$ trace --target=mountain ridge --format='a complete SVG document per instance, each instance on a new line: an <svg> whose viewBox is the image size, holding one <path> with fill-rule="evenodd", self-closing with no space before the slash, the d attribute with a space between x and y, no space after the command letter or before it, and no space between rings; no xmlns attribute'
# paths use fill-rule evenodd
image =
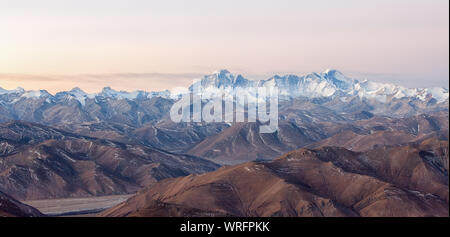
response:
<svg viewBox="0 0 450 237"><path fill-rule="evenodd" d="M182 217L215 216L263 217L278 216L291 217L310 216L386 216L448 216L448 141L439 141L435 139L429 139L417 144L411 144L400 146L380 146L365 152L353 152L344 148L326 147L315 149L300 149L287 153L272 161L250 162L232 166L225 166L215 171L203 174L163 180L153 184L138 192L135 196L120 204L101 213L100 216L111 216L120 217L131 216L138 217L175 216Z"/></svg>
<svg viewBox="0 0 450 237"><path fill-rule="evenodd" d="M336 69L328 69L321 73L314 72L303 75L286 74L282 76L276 75L264 80L254 80L248 79L240 74L235 75L225 69L221 69L212 74L203 76L200 81L203 86L209 88L214 87L218 88L258 86L272 86L277 85L280 89L280 95L288 95L293 98L302 96L313 98L320 97L343 96L358 96L362 98L375 98L381 101L386 96L391 96L398 99L408 97L425 100L430 96L435 99L439 104L449 99L449 93L448 89L441 87L417 88L408 88L390 83L384 83L366 80L359 80L348 77ZM17 94L22 97L31 98L54 98L64 96L72 96L84 105L86 99L92 99L96 97L116 98L133 100L141 98L147 98L160 97L169 99L175 99L180 96L180 92L175 90L151 91L138 90L129 92L121 90L117 91L106 85L99 93L87 93L78 87L76 87L68 91L62 91L58 92L53 95L43 89L39 90L25 90L19 87L13 90L7 90L0 87L0 95L11 94Z"/></svg>

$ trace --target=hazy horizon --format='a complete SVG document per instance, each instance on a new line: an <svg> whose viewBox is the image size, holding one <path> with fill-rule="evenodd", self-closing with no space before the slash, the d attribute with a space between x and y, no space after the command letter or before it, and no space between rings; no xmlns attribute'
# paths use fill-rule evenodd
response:
<svg viewBox="0 0 450 237"><path fill-rule="evenodd" d="M214 72L206 73L181 73L177 74L163 73L127 73L105 74L89 74L67 75L40 75L18 74L4 74L0 73L0 82L3 82L5 86L0 84L0 88L11 90L22 88L26 90L46 90L52 94L63 91L68 91L74 88L79 88L88 93L95 93L99 92L106 87L110 87L115 90L132 91L142 90L145 91L158 91L169 90L178 87L189 87L194 79L199 79ZM345 76L362 81L367 80L378 82L395 84L407 88L419 88L442 87L448 89L448 85L438 85L418 86L409 84L405 81L398 80L399 75L391 74L367 73L352 72L348 73L341 71ZM241 75L250 80L264 80L276 75L281 76L291 74L302 76L312 72L302 72L276 73L264 75L260 74L248 75L228 70L235 75ZM49 88L41 87L27 86L28 82L34 81L44 82L44 85L50 85ZM16 85L19 81L23 82L22 85ZM317 72L320 73L329 69L325 69ZM134 83L129 83L130 79ZM214 71L225 69L223 68Z"/></svg>
<svg viewBox="0 0 450 237"><path fill-rule="evenodd" d="M241 74L250 79L265 79L276 74L304 74L310 72L321 72L328 68L336 69L353 78L395 83L406 87L448 87L449 79L449 4L448 0L344 1L321 0L317 1L237 1L217 2L202 0L188 1L149 1L137 0L127 1L109 0L77 1L73 0L13 1L6 0L0 9L0 88L13 89L19 86L29 90L44 89L53 92L79 87L88 92L95 92L108 85L118 90L159 90L188 85L192 79L225 68L236 74Z"/></svg>

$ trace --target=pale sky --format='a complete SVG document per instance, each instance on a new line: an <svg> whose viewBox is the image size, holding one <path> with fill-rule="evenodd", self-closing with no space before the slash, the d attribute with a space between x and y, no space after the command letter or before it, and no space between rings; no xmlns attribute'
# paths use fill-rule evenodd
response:
<svg viewBox="0 0 450 237"><path fill-rule="evenodd" d="M187 85L192 78L224 68L252 79L263 79L275 74L321 72L328 68L337 69L350 76L380 81L388 81L410 87L449 86L449 0L308 0L229 0L225 1L205 0L168 0L164 1L124 0L0 0L0 87L11 89L20 86L26 89L45 89L54 92L78 86L89 92L97 91L106 86L126 90L158 90Z"/></svg>

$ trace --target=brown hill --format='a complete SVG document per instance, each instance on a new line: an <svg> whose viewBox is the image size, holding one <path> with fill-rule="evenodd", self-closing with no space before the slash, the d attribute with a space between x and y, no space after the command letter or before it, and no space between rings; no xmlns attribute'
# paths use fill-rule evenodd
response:
<svg viewBox="0 0 450 237"><path fill-rule="evenodd" d="M387 145L404 144L409 143L417 139L417 137L411 134L399 131L379 131L368 134L359 134L349 130L348 131L344 131L333 136L308 146L308 148L316 148L328 146L341 147L354 151L364 151L369 150L378 145Z"/></svg>
<svg viewBox="0 0 450 237"><path fill-rule="evenodd" d="M136 196L102 213L101 216L448 216L449 211L448 196L448 142L431 139L418 144L389 147L379 147L366 152L354 152L341 148L327 147L313 150L305 149L296 150L270 162L252 162L230 167L224 167L214 172L160 181L139 192Z"/></svg>
<svg viewBox="0 0 450 237"><path fill-rule="evenodd" d="M30 206L24 204L3 193L0 190L0 217L35 217L44 216L44 215L34 208Z"/></svg>
<svg viewBox="0 0 450 237"><path fill-rule="evenodd" d="M124 194L133 193L145 186L162 179L183 176L193 173L211 172L220 166L216 164L197 157L172 153L140 145L133 145L75 135L40 125L19 122L15 122L0 126L0 144L5 148L0 150L0 190L16 198L29 200L40 199ZM8 136L8 140L1 138Z"/></svg>
<svg viewBox="0 0 450 237"><path fill-rule="evenodd" d="M319 110L313 106L309 106L301 110L290 107L280 108L284 115L280 117L279 131L271 134L259 134L259 123L237 123L217 134L207 137L189 150L187 153L206 158L220 164L237 164L258 159L263 160L271 160L285 153L302 147L315 148L326 146L344 147L354 151L364 151L379 145L397 145L420 141L427 138L434 137L443 140L448 140L448 123L449 117L447 112L440 112L403 118L396 118L377 116L369 116L369 118L354 121L326 110Z"/></svg>
<svg viewBox="0 0 450 237"><path fill-rule="evenodd" d="M353 151L363 151L371 149L376 146L381 145L399 145L414 142L419 142L434 137L441 140L448 140L449 135L448 118L448 113L441 112L428 115L421 115L399 119L384 117L376 117L366 120L361 120L354 123L354 126L360 128L357 130L344 130L330 137L313 144L307 146L307 148L317 148L327 146L343 147Z"/></svg>
<svg viewBox="0 0 450 237"><path fill-rule="evenodd" d="M291 151L325 138L324 132L319 129L312 129L312 124L311 127L300 126L294 123L282 122L279 126L278 132L267 134L259 133L259 128L260 124L256 123L238 123L226 129L219 134L208 137L187 152L191 154L209 159L217 163L226 164L237 164L258 159L266 160L275 158L289 151Z"/></svg>

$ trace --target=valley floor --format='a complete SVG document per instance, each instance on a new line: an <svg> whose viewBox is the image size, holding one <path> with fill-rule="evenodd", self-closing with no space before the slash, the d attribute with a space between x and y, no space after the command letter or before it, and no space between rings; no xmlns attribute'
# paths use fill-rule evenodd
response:
<svg viewBox="0 0 450 237"><path fill-rule="evenodd" d="M54 199L23 201L23 203L34 207L44 214L51 216L82 216L91 214L96 213L113 206L126 200L133 195L114 195L110 196L93 197L81 198Z"/></svg>

